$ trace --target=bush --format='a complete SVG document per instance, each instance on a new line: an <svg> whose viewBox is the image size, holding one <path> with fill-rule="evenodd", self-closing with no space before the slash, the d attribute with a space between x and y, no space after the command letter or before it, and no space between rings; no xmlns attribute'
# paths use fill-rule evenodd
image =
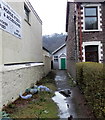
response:
<svg viewBox="0 0 105 120"><path fill-rule="evenodd" d="M77 83L79 86L81 90L84 94L85 97L88 102L88 103L91 107L97 118L105 117L105 79L103 67L103 64L91 62L84 62L80 63L77 63Z"/></svg>

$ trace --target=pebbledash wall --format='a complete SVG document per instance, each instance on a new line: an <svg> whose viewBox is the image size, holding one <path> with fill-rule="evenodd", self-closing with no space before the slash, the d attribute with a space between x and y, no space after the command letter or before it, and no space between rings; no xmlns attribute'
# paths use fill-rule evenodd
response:
<svg viewBox="0 0 105 120"><path fill-rule="evenodd" d="M24 92L32 83L36 83L38 81L48 73L51 69L47 69L45 66L46 62L45 62L43 57L42 42L42 22L38 15L31 5L28 0L22 1L24 0L20 0L18 3L16 0L10 2L10 0L4 1L1 3L3 1L1 0L0 2L1 8L0 6L1 12L0 20L2 19L2 21L0 21L0 87L0 109L1 111L2 107L15 100L19 97L20 92L24 93ZM19 26L17 28L16 24L17 25ZM4 27L4 28L1 27L5 26ZM5 7L5 12L4 10ZM29 16L26 15L28 14ZM6 19L9 18L8 20Z"/></svg>

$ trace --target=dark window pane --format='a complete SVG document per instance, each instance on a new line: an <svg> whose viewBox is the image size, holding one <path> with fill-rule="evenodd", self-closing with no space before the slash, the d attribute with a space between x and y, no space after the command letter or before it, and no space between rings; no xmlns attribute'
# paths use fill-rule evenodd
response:
<svg viewBox="0 0 105 120"><path fill-rule="evenodd" d="M97 8L93 7L95 8L85 8L85 16L97 16Z"/></svg>
<svg viewBox="0 0 105 120"><path fill-rule="evenodd" d="M91 30L98 29L98 22L97 17L85 17L85 29L87 30Z"/></svg>
<svg viewBox="0 0 105 120"><path fill-rule="evenodd" d="M99 61L98 58L98 46L94 45L90 46L92 45L88 46L85 46L85 61L88 62L98 62Z"/></svg>
<svg viewBox="0 0 105 120"><path fill-rule="evenodd" d="M25 18L29 23L29 12L30 12L26 6L24 5L25 17Z"/></svg>
<svg viewBox="0 0 105 120"><path fill-rule="evenodd" d="M58 56L55 56L53 57L58 59Z"/></svg>

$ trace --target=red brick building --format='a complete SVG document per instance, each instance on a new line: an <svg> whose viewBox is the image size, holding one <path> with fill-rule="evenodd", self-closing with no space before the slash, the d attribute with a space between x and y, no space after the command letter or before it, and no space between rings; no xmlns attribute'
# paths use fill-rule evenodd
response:
<svg viewBox="0 0 105 120"><path fill-rule="evenodd" d="M75 63L78 62L96 62L103 63L104 59L105 34L105 4L104 0L75 0L72 2L67 1L67 5L66 22L66 31L68 34L67 41L66 39L67 49L67 69L70 74L75 78L76 76L75 71L76 71L75 67Z"/></svg>

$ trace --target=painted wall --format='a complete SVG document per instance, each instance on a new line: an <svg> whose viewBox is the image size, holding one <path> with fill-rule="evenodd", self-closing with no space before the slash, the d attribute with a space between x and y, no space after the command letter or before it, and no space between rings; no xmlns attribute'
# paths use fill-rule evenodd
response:
<svg viewBox="0 0 105 120"><path fill-rule="evenodd" d="M66 46L64 47L54 54L53 55L53 68L56 69L61 69L60 66L60 56L61 54L65 54L66 56ZM54 60L54 56L58 56L58 62L55 62Z"/></svg>
<svg viewBox="0 0 105 120"><path fill-rule="evenodd" d="M42 23L36 12L33 10L31 6L26 3L30 10L30 19L28 24L25 20L24 6L24 2L8 2L8 3L15 12L18 13L21 18L22 24L22 38L20 39L7 32L0 30L0 87L2 87L2 89L0 89L0 110L3 105L6 105L11 102L15 100L19 97L19 93L21 92L23 93L27 87L28 89L32 83L37 83L35 82L39 80L44 76L45 76L45 72L46 74L48 73L43 71L47 71L43 64L42 38ZM24 62L34 62L36 63L26 64L20 64L16 65L3 66L4 64L17 63L22 63ZM42 63L38 63L41 62L42 62Z"/></svg>
<svg viewBox="0 0 105 120"><path fill-rule="evenodd" d="M2 74L0 72L0 111L2 108ZM0 66L0 68L1 68L1 67Z"/></svg>
<svg viewBox="0 0 105 120"><path fill-rule="evenodd" d="M0 29L0 66L2 63L2 31Z"/></svg>
<svg viewBox="0 0 105 120"><path fill-rule="evenodd" d="M2 64L14 63L29 62L41 62L43 61L42 50L42 24L40 20L40 19L37 14L33 13L33 12L30 7L26 4L29 8L30 10L29 21L29 25L25 20L24 3L25 2L8 2L8 3L15 12L18 13L21 18L22 24L22 38L20 39L12 35L11 34L4 31L2 31L2 41L3 59Z"/></svg>
<svg viewBox="0 0 105 120"><path fill-rule="evenodd" d="M21 92L24 93L26 89L30 87L32 83L35 83L41 79L44 75L44 64L42 63L37 64L33 63L34 64L30 64L29 66L24 65L20 65L8 66L4 67L2 71L1 70L0 75L2 72L2 105L6 105L11 102L15 100L19 97L19 93Z"/></svg>

